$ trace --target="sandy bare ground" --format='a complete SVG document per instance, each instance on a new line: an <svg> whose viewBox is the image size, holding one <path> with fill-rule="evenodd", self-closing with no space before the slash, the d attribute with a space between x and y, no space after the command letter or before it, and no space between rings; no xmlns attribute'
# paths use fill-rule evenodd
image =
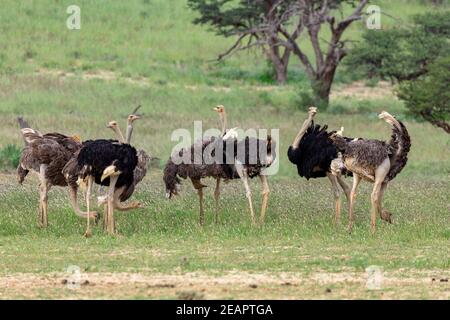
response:
<svg viewBox="0 0 450 320"><path fill-rule="evenodd" d="M253 273L234 271L223 274L189 273L159 274L124 273L76 273L28 274L11 274L0 277L0 299L17 298L37 298L46 299L50 298L75 299L122 299L133 298L156 299L160 298L179 299L341 299L423 299L450 299L449 271L431 271L403 270L394 272L383 272L377 286L370 288L370 280L367 272L315 272L307 274L289 273Z"/></svg>
<svg viewBox="0 0 450 320"><path fill-rule="evenodd" d="M372 87L368 86L362 81L357 81L350 84L333 89L331 95L331 99L340 98L351 98L359 100L382 99L388 98L391 99L398 99L393 92L393 87L389 82L385 81L380 81L376 86Z"/></svg>

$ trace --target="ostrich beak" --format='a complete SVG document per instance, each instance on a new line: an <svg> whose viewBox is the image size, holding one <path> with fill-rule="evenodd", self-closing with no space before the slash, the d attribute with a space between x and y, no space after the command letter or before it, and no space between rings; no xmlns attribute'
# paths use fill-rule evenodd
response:
<svg viewBox="0 0 450 320"><path fill-rule="evenodd" d="M223 111L224 107L223 105L219 105L215 107L211 110L221 113Z"/></svg>
<svg viewBox="0 0 450 320"><path fill-rule="evenodd" d="M107 126L107 128L109 128L113 129L117 124L115 121L110 121Z"/></svg>
<svg viewBox="0 0 450 320"><path fill-rule="evenodd" d="M119 171L118 171L115 165L111 165L104 169L103 174L102 173L101 180L102 182L107 178L111 176L118 176L122 173Z"/></svg>

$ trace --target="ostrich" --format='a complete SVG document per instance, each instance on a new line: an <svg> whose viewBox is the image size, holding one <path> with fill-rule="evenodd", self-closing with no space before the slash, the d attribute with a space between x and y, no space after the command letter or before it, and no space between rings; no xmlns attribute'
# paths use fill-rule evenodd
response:
<svg viewBox="0 0 450 320"><path fill-rule="evenodd" d="M219 105L215 107L212 109L218 113L221 126L221 132L220 137L222 137L223 138L226 134L228 129L227 128L227 116L224 105ZM220 178L216 178L216 184L214 192L215 206L215 223L218 223L219 202L220 194L220 190L221 178L219 177ZM230 135L235 135L234 130ZM233 130L238 129L236 128L231 129Z"/></svg>
<svg viewBox="0 0 450 320"><path fill-rule="evenodd" d="M212 109L218 113L221 125L221 136L223 136L226 134L227 128L227 116L225 111L225 107L223 105L219 105L216 107Z"/></svg>
<svg viewBox="0 0 450 320"><path fill-rule="evenodd" d="M266 208L268 203L269 189L267 178L263 171L272 164L275 158L275 150L271 147L274 143L269 135L266 140L249 137L245 137L242 141L238 141L235 130L230 130L222 137L206 137L195 143L189 148L183 149L172 154L165 167L163 179L166 187L166 197L170 198L174 195L178 194L180 188L181 178L185 179L190 178L199 196L200 208L200 225L204 225L203 190L206 186L200 180L207 177L212 177L216 179L224 179L225 181L240 178L244 185L249 205L252 223L256 225L256 220L252 202L252 196L248 181L249 178L259 176L263 187L263 198L260 216L260 223L264 222ZM194 161L200 157L200 163ZM216 222L217 220L217 209L216 211Z"/></svg>
<svg viewBox="0 0 450 320"><path fill-rule="evenodd" d="M371 196L371 230L374 234L376 227L376 216L379 214L381 219L391 223L392 214L382 208L382 199L388 184L405 167L411 144L409 134L404 124L396 119L384 110L378 117L392 126L392 135L389 142L372 139L361 139L354 141L349 141L334 133L331 137L335 144L337 149L342 153L342 165L353 173L353 185L351 190L348 231L351 233L354 221L354 206L357 187L362 179L374 183L373 190Z"/></svg>
<svg viewBox="0 0 450 320"><path fill-rule="evenodd" d="M328 125L321 127L318 125L314 125L313 118L317 112L317 108L310 107L308 113L308 117L304 122L300 130L288 150L288 157L291 163L295 164L299 175L307 179L314 178L328 177L332 185L332 189L335 202L335 224L339 221L341 213L341 207L340 192L339 185L343 190L350 204L350 189L340 175L332 175L330 168L332 160L338 157L338 153L330 137L331 133L327 132ZM343 138L347 140L352 140L349 138Z"/></svg>
<svg viewBox="0 0 450 320"><path fill-rule="evenodd" d="M134 170L134 176L133 185L127 189L125 194L123 188L116 189L117 196L113 198L115 199L114 205L117 210L121 211L125 211L138 208L141 206L139 202L134 202L128 205L122 205L121 202L127 201L134 191L135 186L144 178L147 172L148 164L151 158L144 150L141 149L137 151L138 163ZM110 121L107 127L113 130L118 138L122 143L130 144L133 130L133 122L141 118L140 115L135 114L139 107L138 107L128 116L127 121L126 140L124 137L116 121ZM105 199L100 198L100 203L104 203Z"/></svg>
<svg viewBox="0 0 450 320"><path fill-rule="evenodd" d="M111 234L115 234L114 209L118 202L117 197L126 194L133 194L129 190L134 187L134 171L138 163L138 159L136 149L128 144L121 143L115 140L107 140L101 139L97 140L89 140L83 143L82 147L79 151L67 164L62 171L71 187L77 184L77 181L81 181L86 184L86 200L88 211L90 207L90 201L91 189L94 182L101 185L109 186L107 198L107 211L104 218L104 227L107 232ZM89 219L87 219L87 228L85 236L91 236Z"/></svg>
<svg viewBox="0 0 450 320"><path fill-rule="evenodd" d="M79 137L75 136L71 137L58 133L48 133L43 135L39 132L29 127L28 123L21 118L18 118L19 124L21 128L21 132L25 143L25 147L22 152L17 170L19 184L22 184L24 180L30 171L37 173L40 183L40 199L38 221L39 226L44 227L48 227L48 192L52 186L57 186L66 187L67 183L62 173L62 169L70 159L81 147L81 142ZM78 206L77 197L77 188L70 188L70 195L71 200L75 213L80 217L85 218L98 219L97 212L82 212Z"/></svg>

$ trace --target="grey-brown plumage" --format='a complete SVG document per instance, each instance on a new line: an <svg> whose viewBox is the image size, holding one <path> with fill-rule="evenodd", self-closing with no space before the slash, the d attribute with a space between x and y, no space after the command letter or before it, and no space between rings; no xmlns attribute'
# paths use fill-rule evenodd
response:
<svg viewBox="0 0 450 320"><path fill-rule="evenodd" d="M248 184L248 178L259 176L263 184L263 201L260 218L260 222L263 223L268 200L268 196L269 190L266 177L263 173L263 170L272 164L276 156L273 147L274 144L269 136L266 140L247 137L240 141L235 137L226 137L232 134L230 129L225 137L207 137L195 143L189 148L183 149L174 153L168 161L165 167L163 180L166 186L166 197L170 198L174 195L178 194L180 187L180 178L186 179L190 178L200 197L200 224L204 224L203 199L203 193L202 189L206 186L200 180L207 177L215 178L217 182L223 179L226 181L239 178L243 181L245 187L251 214L252 222L256 223L251 197L251 191Z"/></svg>
<svg viewBox="0 0 450 320"><path fill-rule="evenodd" d="M336 147L342 154L343 164L347 170L353 171L353 187L351 192L349 230L351 231L354 219L353 208L356 191L361 179L375 183L371 197L372 204L371 225L372 231L375 231L376 216L379 215L384 220L391 222L391 214L387 211L382 209L381 202L389 181L390 181L403 169L407 162L407 157L411 144L409 134L405 126L391 115L386 112L382 112L378 117L384 120L392 126L392 135L389 142L372 139L360 139L356 141L346 141L344 138L334 134L332 138L335 142Z"/></svg>
<svg viewBox="0 0 450 320"><path fill-rule="evenodd" d="M19 124L22 128L21 130L26 146L22 151L17 170L18 178L19 183L23 183L27 175L31 171L39 175L40 186L39 224L44 227L48 226L47 201L48 199L47 194L52 186L59 186L63 187L67 186L67 182L62 173L62 169L76 152L80 149L81 145L78 137L71 137L58 133L49 133L44 135L33 129L25 127L29 124L21 118L19 118ZM72 203L77 214L84 217L86 213L80 211L76 203L76 194L71 193Z"/></svg>
<svg viewBox="0 0 450 320"><path fill-rule="evenodd" d="M133 193L137 184L141 182L146 175L147 173L148 168L148 164L151 159L151 158L144 150L140 149L141 150L137 150L137 155L138 161L137 165L134 170L134 179L132 184L120 194L119 199L122 203L123 202L129 199ZM137 208L139 205L138 203Z"/></svg>

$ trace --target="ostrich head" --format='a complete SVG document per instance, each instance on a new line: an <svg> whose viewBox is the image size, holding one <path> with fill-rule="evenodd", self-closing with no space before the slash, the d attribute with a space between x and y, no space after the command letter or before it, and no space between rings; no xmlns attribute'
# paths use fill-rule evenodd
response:
<svg viewBox="0 0 450 320"><path fill-rule="evenodd" d="M137 120L141 118L141 116L134 114L130 114L127 119L128 123L128 124L132 124L135 120Z"/></svg>
<svg viewBox="0 0 450 320"><path fill-rule="evenodd" d="M107 128L109 128L115 130L118 128L118 125L116 121L110 121L107 126Z"/></svg>
<svg viewBox="0 0 450 320"><path fill-rule="evenodd" d="M222 130L222 136L225 135L228 123L227 122L227 116L225 111L225 107L223 105L219 105L212 109L215 111L219 114L220 122L221 120Z"/></svg>
<svg viewBox="0 0 450 320"><path fill-rule="evenodd" d="M119 176L121 173L120 169L119 171L115 164L113 164L105 168L102 174L101 179L102 182L107 178L115 176Z"/></svg>
<svg viewBox="0 0 450 320"><path fill-rule="evenodd" d="M220 114L223 114L225 111L225 109L223 105L219 105L215 107L212 109Z"/></svg>
<svg viewBox="0 0 450 320"><path fill-rule="evenodd" d="M339 151L345 152L346 147L348 142L346 141L344 137L343 137L336 132L334 132L328 137L330 138L337 149Z"/></svg>

